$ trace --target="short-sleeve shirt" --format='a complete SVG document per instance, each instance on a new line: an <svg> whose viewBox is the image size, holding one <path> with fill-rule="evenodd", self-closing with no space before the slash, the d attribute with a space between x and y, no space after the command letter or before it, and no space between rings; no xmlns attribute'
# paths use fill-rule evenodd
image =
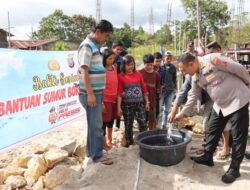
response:
<svg viewBox="0 0 250 190"><path fill-rule="evenodd" d="M105 87L105 79L106 75L105 73L105 69L102 63L103 59L103 58L100 52L100 45L99 45L89 36L88 35L84 41L83 41L79 47L78 52L79 71L80 73L81 71L81 67L83 66L87 66L88 68L88 72L90 80L91 88L92 86L93 91L103 90ZM80 91L85 91L86 89L83 82L82 77L80 77L79 88L80 86Z"/></svg>
<svg viewBox="0 0 250 190"><path fill-rule="evenodd" d="M116 102L118 87L118 78L117 71L115 67L114 65L111 70L106 70L106 83L105 88L103 94L103 101L106 102L112 102L112 103Z"/></svg>

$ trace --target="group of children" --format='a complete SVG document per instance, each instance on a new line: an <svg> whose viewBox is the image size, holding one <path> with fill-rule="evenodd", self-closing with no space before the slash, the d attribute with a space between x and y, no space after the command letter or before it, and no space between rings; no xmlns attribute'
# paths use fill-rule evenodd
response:
<svg viewBox="0 0 250 190"><path fill-rule="evenodd" d="M138 71L136 69L136 64L134 58L130 55L121 56L123 49L123 44L120 42L114 42L111 49L104 49L102 53L103 57L103 64L106 70L106 75L105 88L103 94L102 113L104 136L104 149L108 150L112 148L112 132L115 119L119 121L121 116L123 116L125 129L125 134L126 144L123 146L128 147L134 144L133 137L133 123L136 118L140 132L144 131L148 129L151 130L156 128L157 124L160 107L160 100L162 93L162 86L165 87L164 91L169 91L168 94L174 93L174 89L176 85L176 79L173 80L172 89L165 89L169 86L163 84L170 82L167 75L163 80L164 71L175 72L175 78L176 76L176 68L171 64L171 69L161 67L162 56L158 51L154 55L150 54L143 55L144 68ZM172 55L168 52L170 59L167 59L170 63ZM165 100L171 103L172 99L170 100ZM167 115L169 110L165 110ZM164 121L164 125L166 125L166 121ZM170 110L170 107L166 108Z"/></svg>

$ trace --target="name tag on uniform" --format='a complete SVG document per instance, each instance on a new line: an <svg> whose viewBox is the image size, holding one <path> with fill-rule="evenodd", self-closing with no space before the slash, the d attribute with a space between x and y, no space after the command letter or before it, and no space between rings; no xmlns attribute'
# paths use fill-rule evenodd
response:
<svg viewBox="0 0 250 190"><path fill-rule="evenodd" d="M223 81L221 77L217 76L213 73L211 73L206 76L205 77L207 81L208 85L215 86L219 85Z"/></svg>

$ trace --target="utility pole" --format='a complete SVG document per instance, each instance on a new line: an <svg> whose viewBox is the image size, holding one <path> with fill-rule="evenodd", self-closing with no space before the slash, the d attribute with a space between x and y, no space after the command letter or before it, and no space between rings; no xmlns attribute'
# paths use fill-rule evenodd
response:
<svg viewBox="0 0 250 190"><path fill-rule="evenodd" d="M33 24L31 24L31 34L29 38L31 39L29 40L33 40L33 32L34 32L33 28Z"/></svg>
<svg viewBox="0 0 250 190"><path fill-rule="evenodd" d="M170 3L168 3L167 10L167 18L166 23L168 26L170 30L171 20L171 12L172 4Z"/></svg>
<svg viewBox="0 0 250 190"><path fill-rule="evenodd" d="M101 19L101 0L96 0L96 22L99 22Z"/></svg>
<svg viewBox="0 0 250 190"><path fill-rule="evenodd" d="M131 18L130 17L131 21L130 19L131 23L131 46L133 47L134 32L134 0L131 0L131 13L130 11L131 15L130 14Z"/></svg>
<svg viewBox="0 0 250 190"><path fill-rule="evenodd" d="M10 48L10 24L9 11L8 12L8 48Z"/></svg>
<svg viewBox="0 0 250 190"><path fill-rule="evenodd" d="M153 12L153 8L151 8L149 18L149 32L152 36L154 33L154 21Z"/></svg>
<svg viewBox="0 0 250 190"><path fill-rule="evenodd" d="M198 33L198 44L200 44L200 15L199 11L200 13L199 8L200 10L199 4L199 0L196 0L197 10L197 25L198 29L197 27Z"/></svg>
<svg viewBox="0 0 250 190"><path fill-rule="evenodd" d="M242 15L244 11L244 0L238 0L238 8L237 13L238 11L237 27L237 41L239 47L241 43L241 29L242 25L243 15Z"/></svg>
<svg viewBox="0 0 250 190"><path fill-rule="evenodd" d="M175 8L174 11L174 34L175 32L174 37L174 45L175 51L175 55L177 55L177 38L176 34L177 36L176 25L176 21L175 12Z"/></svg>
<svg viewBox="0 0 250 190"><path fill-rule="evenodd" d="M180 24L179 35L179 55L181 55L182 54L181 49L181 37L182 29Z"/></svg>

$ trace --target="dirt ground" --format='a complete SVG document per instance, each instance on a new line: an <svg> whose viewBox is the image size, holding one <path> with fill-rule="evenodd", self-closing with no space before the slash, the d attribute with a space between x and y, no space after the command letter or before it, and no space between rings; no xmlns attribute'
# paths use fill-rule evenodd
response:
<svg viewBox="0 0 250 190"><path fill-rule="evenodd" d="M80 190L112 190L110 189L119 190L127 190L136 189L135 187L138 165L138 160L140 160L140 167L138 181L137 190L182 190L200 190L204 189L208 190L221 189L233 190L240 189L238 190L247 189L250 184L250 161L245 159L244 160L241 167L241 177L231 185L224 184L221 180L221 177L225 172L229 166L230 162L230 158L224 161L215 161L215 167L208 167L196 164L189 158L200 146L201 142L201 137L194 136L192 142L187 147L186 155L183 161L176 165L167 167L163 167L150 164L143 160L139 155L139 147L136 145L132 147L128 148L119 147L112 150L108 156L114 159L114 164L110 166L105 166L101 164L97 164L89 163L82 177L82 178L67 182L56 189L57 190L79 189ZM250 148L249 144L248 148Z"/></svg>
<svg viewBox="0 0 250 190"><path fill-rule="evenodd" d="M230 163L230 158L224 161L219 161L215 160L215 167L210 167L194 164L189 157L194 154L195 150L201 146L202 138L203 137L194 135L191 142L187 147L186 155L183 161L176 165L167 167L163 167L150 164L143 160L139 155L139 147L136 145L129 148L117 147L108 152L108 156L114 160L114 164L109 166L105 166L99 163L95 164L90 161L88 163L81 178L71 178L55 189L56 190L129 190L133 189L142 190L189 190L194 189L200 190L204 189L209 190L225 189L230 190L237 190L248 189L250 184L250 161L245 159L243 161L241 167L241 177L236 180L233 184L228 185L221 182L221 177L227 169ZM27 143L11 150L0 154L0 168L9 164L14 157L20 154L29 153L35 146L48 143L57 144L65 140L76 139L83 142L86 137L86 130L84 130L86 123L86 118L81 118L81 119L73 121L60 128L42 136ZM138 184L136 189L135 186L139 159L140 161L140 168L138 178ZM246 149L250 150L250 143Z"/></svg>

